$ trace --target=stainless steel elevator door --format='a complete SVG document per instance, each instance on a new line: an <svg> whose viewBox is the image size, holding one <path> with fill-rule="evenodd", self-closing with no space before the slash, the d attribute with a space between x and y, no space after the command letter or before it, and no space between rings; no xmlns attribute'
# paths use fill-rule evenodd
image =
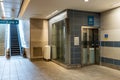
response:
<svg viewBox="0 0 120 80"><path fill-rule="evenodd" d="M81 30L82 34L81 32L81 37L82 41L81 39L82 43L81 47L82 53L82 64L83 66L88 65L95 64L99 64L99 43L98 32L98 28L86 27L84 28L83 26Z"/></svg>

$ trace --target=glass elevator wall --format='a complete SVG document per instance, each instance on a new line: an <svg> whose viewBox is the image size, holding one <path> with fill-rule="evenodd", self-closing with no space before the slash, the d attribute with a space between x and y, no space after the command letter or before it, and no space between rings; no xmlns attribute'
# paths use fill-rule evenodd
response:
<svg viewBox="0 0 120 80"><path fill-rule="evenodd" d="M53 24L52 25L52 59L56 60L63 63L65 62L65 42L66 44L65 40L66 42L65 38L65 34L66 36L65 31L65 25L64 20L57 22Z"/></svg>

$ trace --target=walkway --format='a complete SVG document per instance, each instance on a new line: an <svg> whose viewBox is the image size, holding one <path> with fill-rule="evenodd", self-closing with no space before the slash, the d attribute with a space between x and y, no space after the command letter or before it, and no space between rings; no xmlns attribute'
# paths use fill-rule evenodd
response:
<svg viewBox="0 0 120 80"><path fill-rule="evenodd" d="M81 69L66 69L52 62L39 61L33 62L29 61L28 59L24 59L20 57L14 57L9 60L6 60L5 57L0 57L0 80L120 80L120 71L105 67L101 66L94 65L92 66L85 67Z"/></svg>

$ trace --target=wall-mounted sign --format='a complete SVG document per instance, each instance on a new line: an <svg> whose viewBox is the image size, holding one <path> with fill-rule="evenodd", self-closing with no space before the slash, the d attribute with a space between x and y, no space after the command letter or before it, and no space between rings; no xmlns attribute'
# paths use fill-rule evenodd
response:
<svg viewBox="0 0 120 80"><path fill-rule="evenodd" d="M88 16L88 26L94 26L94 16Z"/></svg>
<svg viewBox="0 0 120 80"><path fill-rule="evenodd" d="M79 37L74 37L74 45L79 45Z"/></svg>
<svg viewBox="0 0 120 80"><path fill-rule="evenodd" d="M0 24L19 24L19 20L0 20Z"/></svg>
<svg viewBox="0 0 120 80"><path fill-rule="evenodd" d="M108 38L108 34L104 34L104 38L108 39L106 38Z"/></svg>

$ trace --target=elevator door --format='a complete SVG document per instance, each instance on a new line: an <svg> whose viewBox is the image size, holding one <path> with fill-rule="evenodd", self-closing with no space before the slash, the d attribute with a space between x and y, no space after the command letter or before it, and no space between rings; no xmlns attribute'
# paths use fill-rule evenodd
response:
<svg viewBox="0 0 120 80"><path fill-rule="evenodd" d="M82 41L82 66L94 64L99 64L99 45L98 32L98 28L86 27L84 28L83 26L82 31L82 39L81 37Z"/></svg>

